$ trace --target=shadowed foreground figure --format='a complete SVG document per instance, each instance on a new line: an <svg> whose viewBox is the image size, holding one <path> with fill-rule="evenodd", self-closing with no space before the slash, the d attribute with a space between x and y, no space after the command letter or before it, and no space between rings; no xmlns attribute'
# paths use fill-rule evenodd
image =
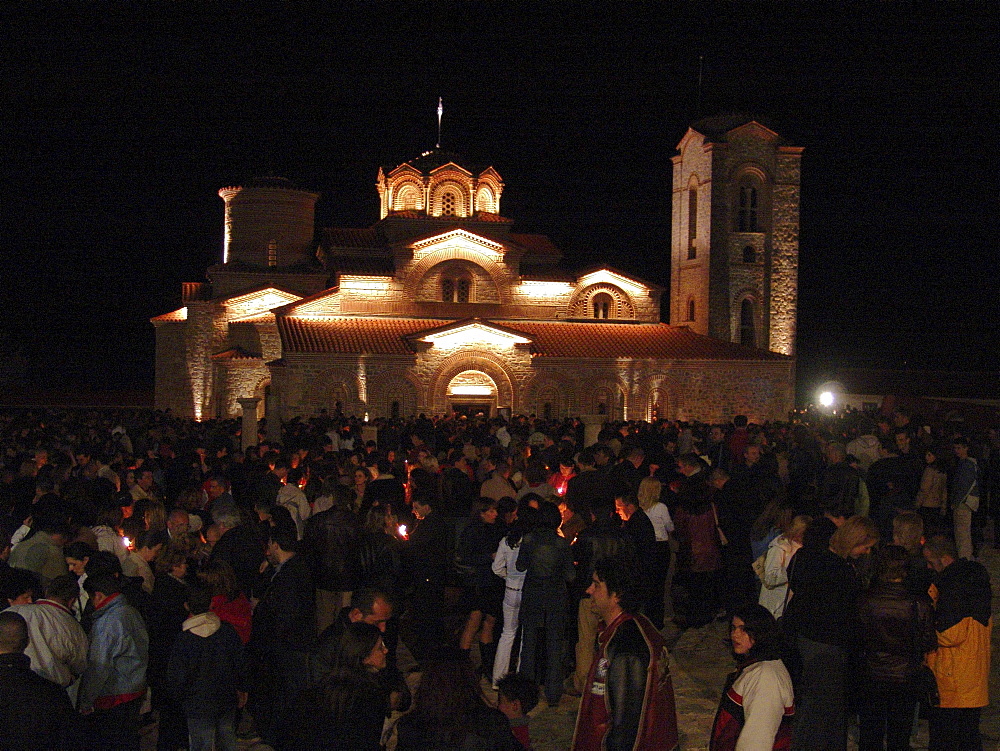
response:
<svg viewBox="0 0 1000 751"><path fill-rule="evenodd" d="M625 556L615 556L595 562L592 582L588 592L604 626L598 637L597 650L583 694L572 746L573 751L624 751L639 748L654 751L676 749L679 742L673 689L669 671L667 650L663 639L646 617L635 612L639 603L634 581L633 568Z"/></svg>
<svg viewBox="0 0 1000 751"><path fill-rule="evenodd" d="M21 615L7 611L0 613L0 751L47 751L84 748L78 738L78 720L65 690L56 684L34 673L30 668L30 659L23 653L29 642L27 623Z"/></svg>

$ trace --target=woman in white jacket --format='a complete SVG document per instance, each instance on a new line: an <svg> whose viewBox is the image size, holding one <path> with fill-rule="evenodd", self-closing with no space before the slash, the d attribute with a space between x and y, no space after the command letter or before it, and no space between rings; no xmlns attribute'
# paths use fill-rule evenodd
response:
<svg viewBox="0 0 1000 751"><path fill-rule="evenodd" d="M782 616L788 597L788 567L797 550L802 546L802 536L811 517L800 515L795 517L785 532L777 537L770 543L765 560L764 572L759 599L759 604L767 608L776 619Z"/></svg>
<svg viewBox="0 0 1000 751"><path fill-rule="evenodd" d="M505 590L503 602L503 628L498 644L493 666L492 685L496 687L500 679L509 672L516 672L516 665L509 670L513 643L519 624L519 612L524 581L527 571L517 571L516 563L523 534L529 530L532 522L534 509L525 506L518 509L518 517L510 531L500 542L492 563L492 572L505 580Z"/></svg>

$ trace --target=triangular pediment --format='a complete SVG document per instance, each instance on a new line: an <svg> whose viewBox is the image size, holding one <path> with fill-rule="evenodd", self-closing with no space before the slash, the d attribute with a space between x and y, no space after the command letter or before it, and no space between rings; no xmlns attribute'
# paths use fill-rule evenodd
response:
<svg viewBox="0 0 1000 751"><path fill-rule="evenodd" d="M603 283L625 288L633 293L639 291L646 292L664 289L660 286L643 280L633 275L627 274L607 265L597 266L582 271L576 279L580 288Z"/></svg>
<svg viewBox="0 0 1000 751"><path fill-rule="evenodd" d="M443 349L475 345L506 348L529 344L533 341L533 337L515 329L493 323L485 319L469 318L416 332L404 338L412 345L428 345Z"/></svg>
<svg viewBox="0 0 1000 751"><path fill-rule="evenodd" d="M449 161L431 170L429 174L433 176L439 173L444 172L456 171L466 176L471 177L473 173L469 170L465 168L453 161Z"/></svg>
<svg viewBox="0 0 1000 751"><path fill-rule="evenodd" d="M340 292L339 287L333 287L296 301L275 310L275 315L308 317L340 314Z"/></svg>
<svg viewBox="0 0 1000 751"><path fill-rule="evenodd" d="M756 138L770 142L780 140L780 135L756 121L753 120L731 130L727 134L727 138L731 140L735 138Z"/></svg>
<svg viewBox="0 0 1000 751"><path fill-rule="evenodd" d="M226 308L227 316L230 320L257 316L301 299L302 296L276 286L269 285L252 290L238 293L219 300Z"/></svg>
<svg viewBox="0 0 1000 751"><path fill-rule="evenodd" d="M456 227L440 232L435 232L407 242L406 246L412 249L415 257L426 255L438 249L457 245L467 249L482 252L494 257L503 256L505 249L504 245L496 241L462 228Z"/></svg>

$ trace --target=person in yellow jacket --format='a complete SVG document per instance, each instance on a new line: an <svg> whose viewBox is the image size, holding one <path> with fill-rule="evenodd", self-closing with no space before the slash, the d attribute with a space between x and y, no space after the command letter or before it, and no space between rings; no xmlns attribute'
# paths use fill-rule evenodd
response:
<svg viewBox="0 0 1000 751"><path fill-rule="evenodd" d="M992 622L991 615L991 588L988 572L980 563L958 558L955 543L944 535L935 535L924 545L924 556L937 575L929 593L935 602L935 629L937 633L938 649L928 655L927 661L936 678L940 697L940 706L932 709L929 723L930 735L929 751L982 751L982 742L979 728L981 708L989 704L988 692Z"/></svg>

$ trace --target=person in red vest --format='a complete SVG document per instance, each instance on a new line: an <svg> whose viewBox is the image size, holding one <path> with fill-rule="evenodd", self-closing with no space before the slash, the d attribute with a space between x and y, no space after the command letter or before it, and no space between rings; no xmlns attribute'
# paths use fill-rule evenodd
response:
<svg viewBox="0 0 1000 751"><path fill-rule="evenodd" d="M587 591L602 623L594 659L583 694L572 745L573 751L667 751L678 748L678 734L674 696L664 640L646 617L636 612L641 594L634 578L635 565L623 554L596 561L592 582Z"/></svg>

